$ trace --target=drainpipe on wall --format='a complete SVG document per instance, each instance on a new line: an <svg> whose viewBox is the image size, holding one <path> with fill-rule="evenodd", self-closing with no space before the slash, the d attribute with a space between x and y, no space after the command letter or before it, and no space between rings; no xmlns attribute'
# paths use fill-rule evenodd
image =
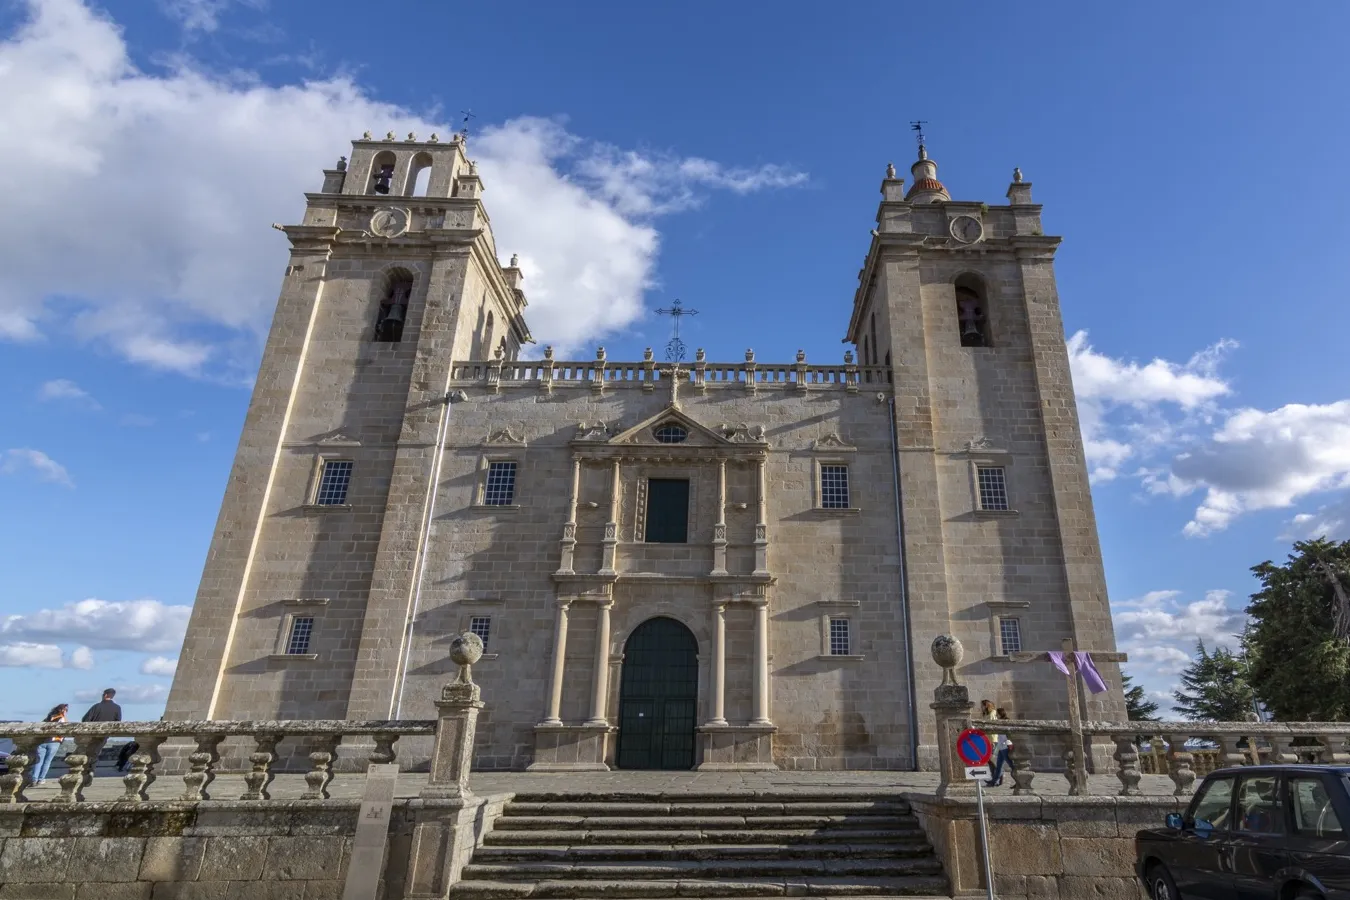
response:
<svg viewBox="0 0 1350 900"><path fill-rule="evenodd" d="M914 654L915 650L912 639L907 582L907 571L898 446L898 436L895 417L895 400L893 395L888 402L892 462L899 566L900 606L905 647L911 758L912 769L918 772L919 764L917 756L919 747L918 708L915 679Z"/></svg>
<svg viewBox="0 0 1350 900"><path fill-rule="evenodd" d="M417 572L411 609L405 625L402 651L400 656L397 689L393 699L390 717L395 720L400 719L407 673L410 661L416 617L419 611L421 594L440 479L444 449L450 421L451 404L467 400L467 396L462 390L447 393L441 401L444 406L431 468L431 481L421 534L421 546L417 563Z"/></svg>

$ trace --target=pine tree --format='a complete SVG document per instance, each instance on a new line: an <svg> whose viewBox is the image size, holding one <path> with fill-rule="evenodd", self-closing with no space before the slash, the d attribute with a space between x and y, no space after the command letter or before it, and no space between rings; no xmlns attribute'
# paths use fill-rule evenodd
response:
<svg viewBox="0 0 1350 900"><path fill-rule="evenodd" d="M1157 721L1158 704L1147 699L1143 687L1134 685L1130 676L1122 674L1122 680L1127 710L1127 716L1130 721Z"/></svg>
<svg viewBox="0 0 1350 900"><path fill-rule="evenodd" d="M1246 721L1254 709L1253 691L1247 679L1247 664L1245 658L1234 654L1222 647L1216 647L1212 653L1208 652L1202 642L1197 642L1197 657L1181 675L1182 689L1173 693L1176 709L1185 719L1212 721Z"/></svg>

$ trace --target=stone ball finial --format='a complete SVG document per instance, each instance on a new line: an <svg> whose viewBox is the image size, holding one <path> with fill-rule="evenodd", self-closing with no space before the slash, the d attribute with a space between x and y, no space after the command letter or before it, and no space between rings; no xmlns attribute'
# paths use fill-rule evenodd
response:
<svg viewBox="0 0 1350 900"><path fill-rule="evenodd" d="M519 261L518 254L513 253L510 259L509 267L514 268L518 267Z"/></svg>
<svg viewBox="0 0 1350 900"><path fill-rule="evenodd" d="M1022 172L1019 167L1015 167L1013 175L1013 179L1014 183L1019 183L1019 184L1023 182L1023 176Z"/></svg>
<svg viewBox="0 0 1350 900"><path fill-rule="evenodd" d="M363 140L372 140L372 132L368 130L363 132L362 137Z"/></svg>
<svg viewBox="0 0 1350 900"><path fill-rule="evenodd" d="M439 140L438 134L436 132L432 132L429 138L429 142L433 143L437 143Z"/></svg>
<svg viewBox="0 0 1350 900"><path fill-rule="evenodd" d="M348 161L346 156L341 156L338 161L336 168L339 172L340 171L346 172L348 165Z"/></svg>
<svg viewBox="0 0 1350 900"><path fill-rule="evenodd" d="M395 140L395 134L392 130L387 132L385 139L387 141L391 141Z"/></svg>
<svg viewBox="0 0 1350 900"><path fill-rule="evenodd" d="M453 639L450 646L449 654L451 661L460 666L460 675L458 679L460 683L472 683L471 666L480 660L484 651L484 644L479 636L470 632L464 632Z"/></svg>
<svg viewBox="0 0 1350 900"><path fill-rule="evenodd" d="M411 142L415 142L417 140L415 132L410 131L407 136L407 140Z"/></svg>
<svg viewBox="0 0 1350 900"><path fill-rule="evenodd" d="M896 178L896 170L893 163L888 163L886 169L886 176L888 179L892 179Z"/></svg>
<svg viewBox="0 0 1350 900"><path fill-rule="evenodd" d="M964 657L964 649L959 639L951 635L943 634L934 638L930 649L933 660L943 669L943 684L958 684L955 673L956 667L960 665Z"/></svg>

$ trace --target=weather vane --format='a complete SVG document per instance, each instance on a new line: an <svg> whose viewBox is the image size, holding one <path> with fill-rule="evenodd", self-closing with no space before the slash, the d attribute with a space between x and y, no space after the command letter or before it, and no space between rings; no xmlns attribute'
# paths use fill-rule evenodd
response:
<svg viewBox="0 0 1350 900"><path fill-rule="evenodd" d="M656 314L672 316L673 322L673 336L666 346L666 359L673 363L679 363L686 357L686 347L680 336L680 321L682 317L687 316L697 315L699 311L695 309L684 309L680 299L675 299L669 309L657 309Z"/></svg>
<svg viewBox="0 0 1350 900"><path fill-rule="evenodd" d="M460 134L465 138L467 138L469 133L469 120L477 116L470 111L460 110L463 116Z"/></svg>
<svg viewBox="0 0 1350 900"><path fill-rule="evenodd" d="M926 142L923 130L923 126L929 123L926 121L911 121L910 126L912 131L916 132L916 138L920 147L924 146Z"/></svg>

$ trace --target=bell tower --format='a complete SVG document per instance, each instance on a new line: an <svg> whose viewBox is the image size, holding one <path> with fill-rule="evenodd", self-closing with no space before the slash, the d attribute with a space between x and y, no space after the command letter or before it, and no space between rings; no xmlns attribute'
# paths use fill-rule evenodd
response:
<svg viewBox="0 0 1350 900"><path fill-rule="evenodd" d="M966 663L958 674L976 699L989 698L1019 719L1066 717L1064 679L1049 666L1015 665L1010 654L1058 647L1068 637L1083 651L1115 651L1114 637L1053 266L1061 238L1044 235L1030 185L1016 169L1003 206L953 200L921 142L909 191L891 166L881 184L881 201L845 340L856 345L863 363L893 367L893 407L903 516L903 599L911 614L917 700L924 705L941 678L927 648L938 634L953 634L964 643ZM1100 668L1111 690L1083 702L1087 719L1125 719L1118 665L1104 662ZM932 717L921 716L920 761L928 768L936 762Z"/></svg>

